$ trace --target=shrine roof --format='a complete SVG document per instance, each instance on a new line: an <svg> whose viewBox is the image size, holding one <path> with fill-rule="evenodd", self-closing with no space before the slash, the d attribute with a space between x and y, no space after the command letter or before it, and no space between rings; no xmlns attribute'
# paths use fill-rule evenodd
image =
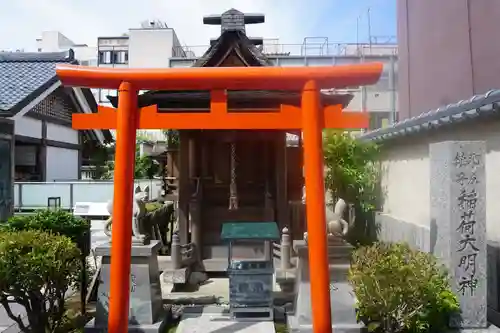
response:
<svg viewBox="0 0 500 333"><path fill-rule="evenodd" d="M274 66L262 52L261 48L255 45L247 36L243 31L224 31L220 36L209 48L193 65L193 67L219 67L223 61L234 53L245 66Z"/></svg>
<svg viewBox="0 0 500 333"><path fill-rule="evenodd" d="M282 104L300 106L301 102L301 92L297 91L237 90L239 91L228 91L228 108L232 109L245 108L265 109L266 108L278 108ZM151 91L143 94L138 97L138 106L142 107L150 105L157 105L159 109L210 109L210 91ZM320 93L321 101L323 105L336 105L340 104L344 108L352 101L353 94L332 94ZM118 103L118 98L114 96L107 96L113 107L117 107Z"/></svg>

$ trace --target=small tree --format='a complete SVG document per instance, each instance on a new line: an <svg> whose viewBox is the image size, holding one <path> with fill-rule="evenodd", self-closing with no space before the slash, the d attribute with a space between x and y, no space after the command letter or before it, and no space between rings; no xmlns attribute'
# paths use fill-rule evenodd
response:
<svg viewBox="0 0 500 333"><path fill-rule="evenodd" d="M179 132L176 130L169 129L167 130L163 130L163 134L167 137L168 148L178 148L179 146L180 141L179 136Z"/></svg>
<svg viewBox="0 0 500 333"><path fill-rule="evenodd" d="M74 286L80 290L82 281L86 281L88 285L92 270L86 263L86 257L90 252L90 225L89 221L73 215L71 213L61 210L39 210L36 214L32 215L16 216L11 217L7 222L0 226L0 230L5 231L22 231L31 230L47 232L68 237L73 241L81 252L82 256L80 258L82 265L81 267L86 269L81 271L82 278L78 285Z"/></svg>
<svg viewBox="0 0 500 333"><path fill-rule="evenodd" d="M138 143L136 146L136 153L134 169L134 178L139 179L153 179L155 175L157 175L162 172L160 164L151 157L149 156L140 156L140 148ZM115 165L113 160L107 160L106 166L107 172L100 179L112 179ZM144 139L141 139L136 142L144 141Z"/></svg>
<svg viewBox="0 0 500 333"><path fill-rule="evenodd" d="M377 161L379 152L379 148L376 144L359 140L348 133L341 133L329 130L324 134L324 158L326 170L325 187L331 193L334 203L339 197L353 204L356 212L356 220L353 228L348 236L348 240L354 245L371 243L376 237L376 229L373 212L377 205L377 201L379 196L378 189L379 174Z"/></svg>
<svg viewBox="0 0 500 333"><path fill-rule="evenodd" d="M378 169L376 163L378 158L379 150L377 145L370 142L360 141L348 133L340 133L332 131L326 131L324 138L324 154L325 164L327 171L325 182L327 189L331 191L333 198L342 198L347 201L353 203L357 203L363 211L368 212L375 208L378 196L376 191L378 183Z"/></svg>
<svg viewBox="0 0 500 333"><path fill-rule="evenodd" d="M0 232L0 303L5 309L9 317L17 323L22 332L31 333L38 333L57 332L62 324L65 311L65 296L69 289L77 280L81 269L80 252L70 238L37 231L23 231L19 232ZM21 317L14 314L11 307L11 303L16 303L24 307L28 320L28 325L24 324Z"/></svg>

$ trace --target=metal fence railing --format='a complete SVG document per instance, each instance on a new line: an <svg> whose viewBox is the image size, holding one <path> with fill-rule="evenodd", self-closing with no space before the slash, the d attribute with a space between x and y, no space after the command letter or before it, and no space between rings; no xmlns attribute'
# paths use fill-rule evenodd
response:
<svg viewBox="0 0 500 333"><path fill-rule="evenodd" d="M389 56L398 56L398 49L396 44L366 44L344 43L311 42L300 44L289 44L267 43L264 41L263 45L257 47L263 54L271 56L372 56L378 56L382 55ZM200 57L209 49L209 45L196 45L192 46L174 46L172 52L173 58L196 58Z"/></svg>
<svg viewBox="0 0 500 333"><path fill-rule="evenodd" d="M60 202L60 208L71 210L74 206L76 202L106 202L113 198L113 181L60 181L55 182L16 182L14 186L14 207L15 211L31 210L47 208L50 202ZM140 185L142 190L149 185L149 197L152 198L156 197L161 189L161 180L152 179L150 180L135 180L135 186Z"/></svg>

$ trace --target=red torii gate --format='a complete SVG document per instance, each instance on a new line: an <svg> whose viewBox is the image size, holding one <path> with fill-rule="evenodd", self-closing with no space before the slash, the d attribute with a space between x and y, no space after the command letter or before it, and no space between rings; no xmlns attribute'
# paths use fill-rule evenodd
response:
<svg viewBox="0 0 500 333"><path fill-rule="evenodd" d="M122 277L130 275L132 200L135 154L136 129L254 129L303 130L303 136L307 227L308 232L313 320L313 328L316 333L331 332L330 285L328 264L323 167L322 128L368 128L368 116L364 113L342 113L341 105L321 106L319 89L375 84L378 80L384 66L380 63L366 63L353 65L320 67L222 67L200 68L136 69L100 68L70 65L57 65L57 74L64 85L80 87L118 89L118 110L101 106L97 114L73 114L73 129L116 129L116 151L115 155L113 219L111 261L111 280L109 306L108 333L126 333L128 328L129 298L130 280ZM139 90L211 90L210 113L158 113L156 105L137 109L137 98ZM227 90L302 90L301 107L282 105L276 112L260 113L250 111L229 113L227 105Z"/></svg>

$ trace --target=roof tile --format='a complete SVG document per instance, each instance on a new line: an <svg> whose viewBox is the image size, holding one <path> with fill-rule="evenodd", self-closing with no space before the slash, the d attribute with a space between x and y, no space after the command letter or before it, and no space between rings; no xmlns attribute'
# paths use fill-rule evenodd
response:
<svg viewBox="0 0 500 333"><path fill-rule="evenodd" d="M55 80L56 76L55 68L56 64L61 62L70 63L75 62L73 50L67 52L47 53L22 53L18 52L12 53L0 53L0 113L8 111L27 98L45 85L50 83Z"/></svg>
<svg viewBox="0 0 500 333"><path fill-rule="evenodd" d="M498 116L499 112L500 96L500 90L492 90L485 94L473 96L471 99L452 104L425 112L417 116L395 123L389 127L377 129L360 136L360 139L374 141L384 141L397 138L411 134L423 132L454 124L478 119L483 117Z"/></svg>

